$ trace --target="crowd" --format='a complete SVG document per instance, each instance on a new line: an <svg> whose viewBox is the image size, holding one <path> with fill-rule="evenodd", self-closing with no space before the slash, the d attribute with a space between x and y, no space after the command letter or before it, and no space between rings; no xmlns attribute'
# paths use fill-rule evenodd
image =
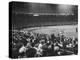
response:
<svg viewBox="0 0 80 60"><path fill-rule="evenodd" d="M12 31L12 42L10 42L12 46L12 58L17 58L32 57L36 57L51 56L55 56L68 55L77 54L78 52L78 39L76 38L67 37L63 34L57 34L57 36L54 35L56 34L47 35L49 34L42 34L30 32L27 33L19 31Z"/></svg>

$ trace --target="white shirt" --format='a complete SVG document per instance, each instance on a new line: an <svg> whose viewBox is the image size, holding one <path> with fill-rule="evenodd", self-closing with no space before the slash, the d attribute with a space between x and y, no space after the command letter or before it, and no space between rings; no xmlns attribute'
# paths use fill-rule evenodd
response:
<svg viewBox="0 0 80 60"><path fill-rule="evenodd" d="M27 48L23 46L19 49L19 53L26 52Z"/></svg>

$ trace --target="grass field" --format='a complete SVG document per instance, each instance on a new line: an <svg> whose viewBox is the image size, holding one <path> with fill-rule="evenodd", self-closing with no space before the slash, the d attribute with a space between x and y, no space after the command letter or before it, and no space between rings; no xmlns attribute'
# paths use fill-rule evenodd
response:
<svg viewBox="0 0 80 60"><path fill-rule="evenodd" d="M54 33L56 36L57 34L62 32L66 37L78 37L78 33L76 32L76 28L78 28L78 26L76 25L64 25L60 26L51 26L41 27L37 27L24 29L21 31L26 31L24 32L29 31L42 34L42 33L45 34L49 34L50 35Z"/></svg>

